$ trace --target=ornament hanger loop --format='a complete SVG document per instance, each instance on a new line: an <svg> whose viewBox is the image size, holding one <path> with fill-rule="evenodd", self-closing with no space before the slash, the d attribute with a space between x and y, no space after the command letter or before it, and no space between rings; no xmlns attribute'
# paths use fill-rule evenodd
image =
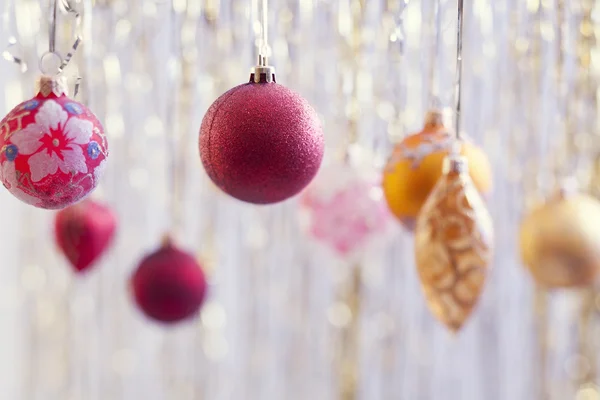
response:
<svg viewBox="0 0 600 400"><path fill-rule="evenodd" d="M80 13L71 5L70 0L50 0L51 11L51 17L49 25L49 50L41 56L39 64L40 70L43 74L57 75L63 72L68 65L83 39L80 32L81 28L82 20ZM56 49L56 44L59 6L68 14L73 14L75 19L75 40L69 52L64 58L60 54ZM81 78L78 78L78 84Z"/></svg>
<svg viewBox="0 0 600 400"><path fill-rule="evenodd" d="M47 51L40 57L39 64L39 68L43 75L56 76L62 71L60 67L63 63L63 59L58 53L51 51Z"/></svg>

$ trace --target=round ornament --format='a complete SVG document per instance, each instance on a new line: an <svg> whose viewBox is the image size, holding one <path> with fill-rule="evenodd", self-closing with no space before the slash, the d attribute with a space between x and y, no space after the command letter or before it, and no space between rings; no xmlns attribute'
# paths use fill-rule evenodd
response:
<svg viewBox="0 0 600 400"><path fill-rule="evenodd" d="M172 244L171 240L167 238L159 249L144 258L135 271L131 279L132 294L135 302L145 315L154 320L165 323L176 323L187 319L197 314L204 300L207 285L203 271L193 256L179 249Z"/></svg>
<svg viewBox="0 0 600 400"><path fill-rule="evenodd" d="M492 247L493 237L492 221L484 202L474 185L467 170L468 165L465 157L450 155L445 161L442 176L424 205L417 219L415 231L415 250L417 269L428 306L436 318L453 331L459 331L474 309L483 290L493 253Z"/></svg>
<svg viewBox="0 0 600 400"><path fill-rule="evenodd" d="M583 287L593 284L600 268L600 202L591 196L564 188L560 190L543 204L536 207L526 216L522 222L520 230L520 248L523 261L534 278L538 283L548 288L566 288Z"/></svg>
<svg viewBox="0 0 600 400"><path fill-rule="evenodd" d="M108 149L102 126L96 117L83 105L68 97L66 84L63 77L51 77L43 76L39 82L40 92L33 98L18 105L0 122L0 178L5 187L16 197L27 204L46 209L62 209L86 197L97 185L105 168Z"/></svg>
<svg viewBox="0 0 600 400"><path fill-rule="evenodd" d="M320 166L324 150L324 139L321 125L315 110L301 96L276 82L273 68L265 65L254 68L248 83L240 85L228 91L214 102L203 119L199 140L200 157L209 177L222 190L233 197L246 202L258 204L268 204L283 201L299 193L315 176Z"/></svg>
<svg viewBox="0 0 600 400"><path fill-rule="evenodd" d="M385 169L383 180L384 195L390 210L408 229L413 229L417 215L434 187L442 175L444 160L457 142L444 126L444 114L440 111L435 110L428 112L423 129L419 132L409 136L396 145ZM483 151L471 143L462 141L460 152L467 160L470 166L470 174L475 186L482 194L490 191L492 178L490 165L486 155Z"/></svg>
<svg viewBox="0 0 600 400"><path fill-rule="evenodd" d="M389 213L385 204L380 186L374 178L359 173L356 169L346 166L331 166L321 171L301 197L301 215L310 235L333 250L341 257L345 257L355 254L364 249L377 238L381 238L387 231L389 219Z"/></svg>
<svg viewBox="0 0 600 400"><path fill-rule="evenodd" d="M90 199L85 199L84 201L59 211L55 218L55 239L58 246L77 272L85 272L91 267L107 249L113 241L117 225L117 218L108 206Z"/></svg>

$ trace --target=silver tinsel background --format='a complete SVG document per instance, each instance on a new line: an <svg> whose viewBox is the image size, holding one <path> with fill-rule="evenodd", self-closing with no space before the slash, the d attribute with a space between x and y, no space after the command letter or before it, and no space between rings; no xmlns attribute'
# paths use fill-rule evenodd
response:
<svg viewBox="0 0 600 400"><path fill-rule="evenodd" d="M52 213L22 205L5 191L0 194L2 215L0 289L0 398L8 400L292 400L353 398L339 395L345 369L359 367L355 398L372 400L461 400L600 399L596 386L598 329L594 293L542 293L519 264L518 223L530 200L552 188L555 176L577 175L584 187L595 182L594 167L597 153L596 74L599 61L594 37L599 26L590 0L465 0L463 128L490 155L496 179L488 204L495 219L497 257L477 313L457 337L450 336L427 312L415 271L411 236L398 227L361 257L364 278L360 291L360 315L353 315L343 295L351 267L308 238L299 226L297 200L270 207L253 207L228 198L214 188L202 169L197 150L197 136L203 114L215 98L229 88L246 81L255 62L259 24L252 0L81 0L72 4L83 11L84 42L66 74L83 78L79 96L104 122L111 150L107 175L94 196L109 201L121 218L116 245L91 275L77 279L53 245ZM436 0L270 0L271 59L279 82L301 92L321 114L326 134L328 164L333 164L352 138L354 153L381 169L394 142L419 128L434 95L442 105L453 106L456 52L456 0L441 0L436 16ZM210 296L198 320L176 328L159 327L143 318L129 301L127 279L142 255L159 244L160 236L174 224L180 245L199 254L210 276ZM0 63L0 108L5 112L33 94L39 56L48 49L48 2L44 0L0 0L2 41L18 40L9 50L27 61L26 73L10 62ZM62 14L59 21L60 50L66 53L73 40L73 17ZM342 339L349 328L357 335L357 357L347 357L353 346ZM350 126L358 127L353 139Z"/></svg>

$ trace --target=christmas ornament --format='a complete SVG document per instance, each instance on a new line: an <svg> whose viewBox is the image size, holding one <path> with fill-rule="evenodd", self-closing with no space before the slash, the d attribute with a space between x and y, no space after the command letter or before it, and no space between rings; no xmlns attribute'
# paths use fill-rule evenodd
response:
<svg viewBox="0 0 600 400"><path fill-rule="evenodd" d="M413 229L416 217L435 185L442 175L444 159L449 153L455 143L454 136L445 128L443 113L437 109L427 113L422 131L409 136L396 145L385 169L383 180L384 195L390 210L407 228ZM484 152L474 145L467 142L461 141L460 152L469 161L471 177L476 187L480 192L485 193L491 189L491 171L489 162Z"/></svg>
<svg viewBox="0 0 600 400"><path fill-rule="evenodd" d="M43 209L60 209L70 205L86 197L97 186L105 168L108 149L102 126L95 116L83 105L68 97L65 78L44 76L39 81L39 93L32 99L24 102L11 111L0 123L0 178L5 187L16 197L26 203Z"/></svg>
<svg viewBox="0 0 600 400"><path fill-rule="evenodd" d="M83 272L89 269L94 263L105 251L112 242L116 230L117 222L116 217L108 206L89 199L87 199L77 204L57 212L55 220L55 238L58 246L77 272Z"/></svg>
<svg viewBox="0 0 600 400"><path fill-rule="evenodd" d="M345 257L362 250L373 240L377 237L381 238L387 229L389 218L389 214L383 200L381 189L375 180L360 173L355 169L348 166L332 166L320 172L301 197L301 213L311 236L332 248L338 255Z"/></svg>
<svg viewBox="0 0 600 400"><path fill-rule="evenodd" d="M198 312L204 299L207 285L203 271L193 256L179 249L167 238L159 249L143 259L132 276L131 281L132 295L136 303L145 315L152 319L166 323L175 323L190 318Z"/></svg>
<svg viewBox="0 0 600 400"><path fill-rule="evenodd" d="M482 291L492 257L492 221L483 201L468 174L466 157L450 155L445 160L442 178L438 182L423 207L417 219L415 233L416 263L423 291L430 309L434 315L452 331L459 330L471 313Z"/></svg>
<svg viewBox="0 0 600 400"><path fill-rule="evenodd" d="M551 288L567 288L587 286L593 284L600 268L600 202L592 197L565 187L560 190L543 204L535 207L529 215L525 217L521 225L520 234L520 246L522 259L536 281L542 285Z"/></svg>
<svg viewBox="0 0 600 400"><path fill-rule="evenodd" d="M266 65L265 59L261 59L260 65L254 68L248 83L240 85L226 92L212 104L202 122L199 143L200 154L204 167L212 181L225 192L242 201L259 204L268 204L282 201L299 193L315 176L321 164L324 148L323 132L316 112L302 97L289 89L276 83L274 69Z"/></svg>

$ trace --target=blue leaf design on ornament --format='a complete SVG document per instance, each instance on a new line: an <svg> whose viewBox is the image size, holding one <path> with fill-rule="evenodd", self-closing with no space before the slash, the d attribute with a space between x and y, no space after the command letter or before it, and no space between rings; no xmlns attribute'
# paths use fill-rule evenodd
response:
<svg viewBox="0 0 600 400"><path fill-rule="evenodd" d="M39 106L40 102L37 100L33 99L28 101L23 104L23 109L30 111L34 110Z"/></svg>
<svg viewBox="0 0 600 400"><path fill-rule="evenodd" d="M96 141L92 141L88 143L87 151L90 158L94 160L97 159L101 152L101 150L99 145Z"/></svg>
<svg viewBox="0 0 600 400"><path fill-rule="evenodd" d="M18 154L18 149L16 145L12 144L8 145L7 145L5 149L5 153L8 160L9 161L11 162L15 160Z"/></svg>
<svg viewBox="0 0 600 400"><path fill-rule="evenodd" d="M64 103L64 107L67 112L74 115L79 115L83 114L83 110L81 106L79 104L75 103L66 103L65 105Z"/></svg>

